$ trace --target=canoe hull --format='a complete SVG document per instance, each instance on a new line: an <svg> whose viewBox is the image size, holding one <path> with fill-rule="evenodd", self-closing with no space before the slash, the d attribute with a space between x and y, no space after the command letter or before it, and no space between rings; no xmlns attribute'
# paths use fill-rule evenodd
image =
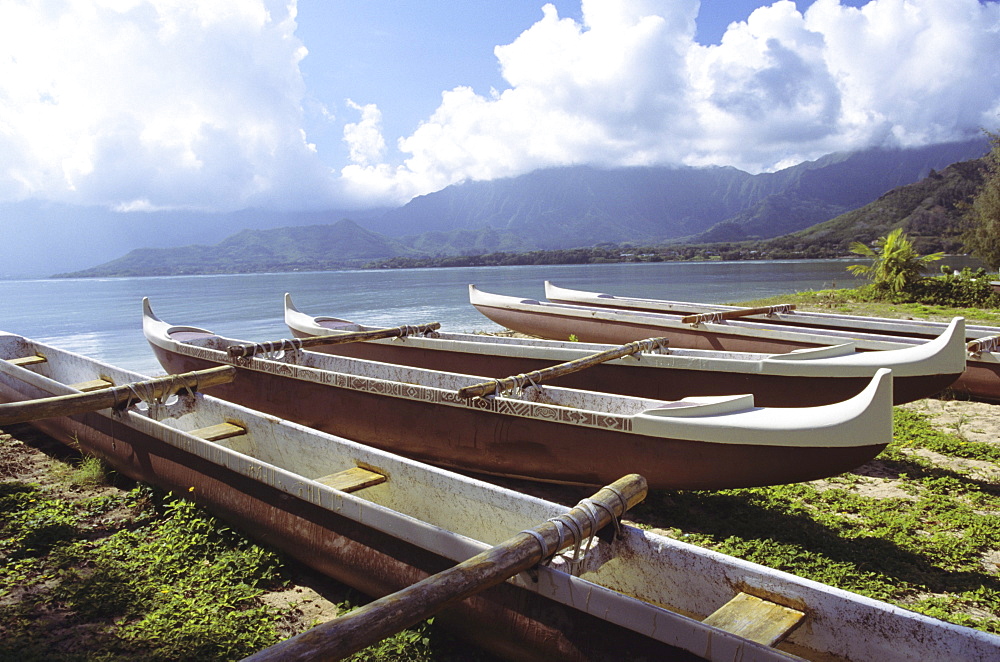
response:
<svg viewBox="0 0 1000 662"><path fill-rule="evenodd" d="M853 332L859 335L876 334L910 343L935 337L946 327L946 323L920 320L881 318L796 311L769 315L753 315L745 319L775 327L808 328ZM717 311L736 310L736 307L616 296L592 292L585 292L558 287L546 281L545 288L548 302L607 309L683 315ZM970 356L965 371L947 388L955 396L991 402L1000 402L1000 362L990 351L981 356ZM1000 334L1000 327L966 325L966 341Z"/></svg>
<svg viewBox="0 0 1000 662"><path fill-rule="evenodd" d="M454 565L453 561L279 490L132 428L118 419L97 413L37 421L31 425L71 447L95 455L125 475L189 497L260 542L275 547L321 573L374 598L392 593ZM457 633L503 658L522 660L614 660L638 658L692 660L704 659L685 651L650 639L506 582L448 609L436 617ZM8 383L0 383L0 401L8 402L48 396L32 388L15 389Z"/></svg>
<svg viewBox="0 0 1000 662"><path fill-rule="evenodd" d="M443 467L500 476L566 484L601 485L641 469L653 489L715 489L756 486L810 480L848 471L868 461L886 445L849 447L769 446L732 443L711 443L625 434L604 428L575 426L570 429L558 422L497 414L484 409L443 407L433 402L368 393L239 367L235 381L213 388L213 395L232 402L320 430ZM155 354L166 371L175 374L219 365L204 359L177 353L154 345Z"/></svg>
<svg viewBox="0 0 1000 662"><path fill-rule="evenodd" d="M103 456L123 472L195 499L255 537L271 542L321 571L377 597L481 551L519 531L565 513L565 507L431 467L283 421L197 393L142 414L129 410L113 416L108 412L42 421L36 425L75 447ZM580 559L559 558L440 613L439 621L457 628L459 633L510 659L692 659L691 653L711 660L757 662L788 660L786 651L817 660L903 660L936 659L993 660L1000 649L1000 637L945 623L844 591L623 525L620 537L599 536ZM45 356L48 360L24 369L0 360L0 399L19 400L74 392L67 384L86 383L98 376L120 386L142 377L18 337L0 334L0 359ZM806 612L806 620L776 651L701 622L742 592ZM349 495L326 485L324 475L364 466L383 474L388 480ZM211 443L193 431L214 427L222 420L240 425L245 434Z"/></svg>
<svg viewBox="0 0 1000 662"><path fill-rule="evenodd" d="M510 309L474 303L474 307L486 317L500 325L518 332L537 337L560 340L567 340L571 334L582 342L621 344L652 337L666 337L671 345L692 349L757 353L782 353L815 346L811 343L781 338L766 338L717 332L708 334L691 327L666 327L653 322L647 323L631 320L605 320L600 318L562 315L556 312L548 312L543 315L528 311Z"/></svg>
<svg viewBox="0 0 1000 662"><path fill-rule="evenodd" d="M653 368L617 363L604 363L554 379L547 383L557 386L663 400L676 400L693 396L714 396L753 393L755 405L765 407L812 407L840 402L859 394L870 382L869 376L800 376L674 368ZM553 360L495 354L488 355L417 346L414 342L379 343L366 342L315 346L311 350L334 355L404 365L418 368L498 378L530 372L552 366ZM893 375L893 404L901 404L933 395L946 389L955 381L957 374L946 373L898 377ZM309 337L305 333L289 328L295 337Z"/></svg>

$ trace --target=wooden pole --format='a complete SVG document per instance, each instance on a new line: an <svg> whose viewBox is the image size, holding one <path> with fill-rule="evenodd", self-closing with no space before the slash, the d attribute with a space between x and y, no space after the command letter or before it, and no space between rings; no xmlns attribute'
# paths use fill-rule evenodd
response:
<svg viewBox="0 0 1000 662"><path fill-rule="evenodd" d="M438 329L442 325L438 322L412 326L403 326L378 330L353 332L319 336L311 336L292 340L286 339L261 343L253 343L233 345L226 349L231 358L239 358L252 356L257 353L279 351L288 348L298 348L359 342L416 334L421 334Z"/></svg>
<svg viewBox="0 0 1000 662"><path fill-rule="evenodd" d="M582 542L575 539L574 525L558 527L550 520L530 530L543 539L546 555L543 559L543 545L533 534L523 531L508 540L461 563L399 591L374 601L341 617L320 625L246 658L248 662L280 662L315 660L336 660L363 649L397 632L424 620L446 607L502 582L550 557L560 549ZM587 506L584 500L563 517L571 517L585 540L645 498L647 486L643 476L631 474L598 491L590 500L595 506Z"/></svg>
<svg viewBox="0 0 1000 662"><path fill-rule="evenodd" d="M0 426L54 417L66 416L123 405L145 398L163 398L185 389L195 390L233 381L237 369L231 366L220 366L215 368L185 373L104 388L97 391L56 396L34 400L0 404Z"/></svg>
<svg viewBox="0 0 1000 662"><path fill-rule="evenodd" d="M768 314L790 311L795 309L795 304L783 304L779 305L744 309L702 313L686 316L681 319L682 323L693 324L698 324L702 322L719 320L732 319L753 315Z"/></svg>
<svg viewBox="0 0 1000 662"><path fill-rule="evenodd" d="M501 391L513 388L521 388L532 383L538 383L591 367L610 360L665 346L668 340L665 336L636 341L598 353L528 373L480 383L460 388L457 393L459 397L466 398L481 397L497 391L498 385Z"/></svg>

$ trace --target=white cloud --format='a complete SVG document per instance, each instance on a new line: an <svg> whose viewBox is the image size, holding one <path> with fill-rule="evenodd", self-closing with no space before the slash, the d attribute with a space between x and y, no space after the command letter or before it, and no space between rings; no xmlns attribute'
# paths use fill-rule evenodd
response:
<svg viewBox="0 0 1000 662"><path fill-rule="evenodd" d="M831 152L877 145L918 145L966 138L1000 122L1000 4L975 0L874 0L860 9L841 6L837 0L818 0L803 16L789 0L758 8L746 21L732 24L719 45L703 46L694 41L695 0L583 0L583 23L560 17L550 4L543 9L543 17L512 43L495 49L508 89L485 98L464 87L443 93L441 107L410 136L398 141L404 159L398 167L368 163L365 169L346 168L341 175L358 190L395 196L401 201L464 179L487 179L514 175L549 165L588 163L607 165L666 164L729 164L755 171L772 169Z"/></svg>
<svg viewBox="0 0 1000 662"><path fill-rule="evenodd" d="M746 21L732 24L719 44L705 47L694 40L699 0L583 0L581 21L561 17L547 4L540 19L512 42L494 49L507 88L484 95L465 85L442 92L440 106L408 136L385 138L380 108L367 100L347 101L337 114L343 126L345 165L309 142L303 130L305 113L333 117L308 94L298 65L307 52L297 36L294 0L52 0L5 0L0 6L0 200L39 198L133 210L175 208L231 209L248 206L307 206L402 202L462 180L511 176L552 165L728 164L757 172L835 151L881 144L914 145L967 137L1000 122L1000 5L994 0L874 0L860 9L841 6L837 0L817 0L804 15L788 0L757 9Z"/></svg>
<svg viewBox="0 0 1000 662"><path fill-rule="evenodd" d="M305 89L298 66L306 51L295 35L295 8L277 0L208 0L188 3L169 0L104 1L74 0L46 3L5 1L0 16L0 198L9 199L36 197L122 208L235 208L257 204L281 204L275 200L309 192L314 197L330 189L329 176L301 131L301 101Z"/></svg>
<svg viewBox="0 0 1000 662"><path fill-rule="evenodd" d="M348 107L361 112L361 122L346 124L344 128L344 140L349 145L351 163L366 166L377 162L384 157L386 145L381 132L381 126L382 114L375 104L361 106L348 99Z"/></svg>

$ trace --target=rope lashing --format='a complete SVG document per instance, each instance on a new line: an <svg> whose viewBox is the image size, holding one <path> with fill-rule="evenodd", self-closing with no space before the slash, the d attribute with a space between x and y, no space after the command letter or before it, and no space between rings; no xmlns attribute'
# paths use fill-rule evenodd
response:
<svg viewBox="0 0 1000 662"><path fill-rule="evenodd" d="M543 536L539 533L531 529L526 529L519 532L531 535L537 540L541 549L541 562L544 563L549 558L550 552L547 544Z"/></svg>
<svg viewBox="0 0 1000 662"><path fill-rule="evenodd" d="M302 339L296 338L291 339L283 338L277 341L269 341L247 345L231 345L227 350L230 357L234 359L244 359L259 355L268 360L281 360L287 352L298 352L303 350L303 344Z"/></svg>
<svg viewBox="0 0 1000 662"><path fill-rule="evenodd" d="M590 506L592 509L600 508L607 512L615 526L615 538L621 538L621 525L620 520L609 507L605 504L587 499Z"/></svg>
<svg viewBox="0 0 1000 662"><path fill-rule="evenodd" d="M397 328L398 334L391 338L393 342L400 341L405 342L408 336L413 336L431 338L437 338L440 334L430 325L405 325Z"/></svg>
<svg viewBox="0 0 1000 662"><path fill-rule="evenodd" d="M973 358L980 358L984 352L994 352L1000 349L1000 335L995 336L990 336L974 340L967 343L967 351L969 356Z"/></svg>

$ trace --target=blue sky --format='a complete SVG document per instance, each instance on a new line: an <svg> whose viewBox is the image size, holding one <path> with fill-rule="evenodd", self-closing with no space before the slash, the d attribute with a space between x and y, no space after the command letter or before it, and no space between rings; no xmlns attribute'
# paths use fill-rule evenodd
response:
<svg viewBox="0 0 1000 662"><path fill-rule="evenodd" d="M750 0L439 1L429 0L201 0L192 4L159 0L7 0L0 5L0 203L30 199L103 206L119 210L360 207L395 204L463 180L506 177L557 165L731 165L755 172L772 170L835 151L883 145L911 146L961 139L1000 125L1000 5L994 0L835 0L758 2Z"/></svg>

